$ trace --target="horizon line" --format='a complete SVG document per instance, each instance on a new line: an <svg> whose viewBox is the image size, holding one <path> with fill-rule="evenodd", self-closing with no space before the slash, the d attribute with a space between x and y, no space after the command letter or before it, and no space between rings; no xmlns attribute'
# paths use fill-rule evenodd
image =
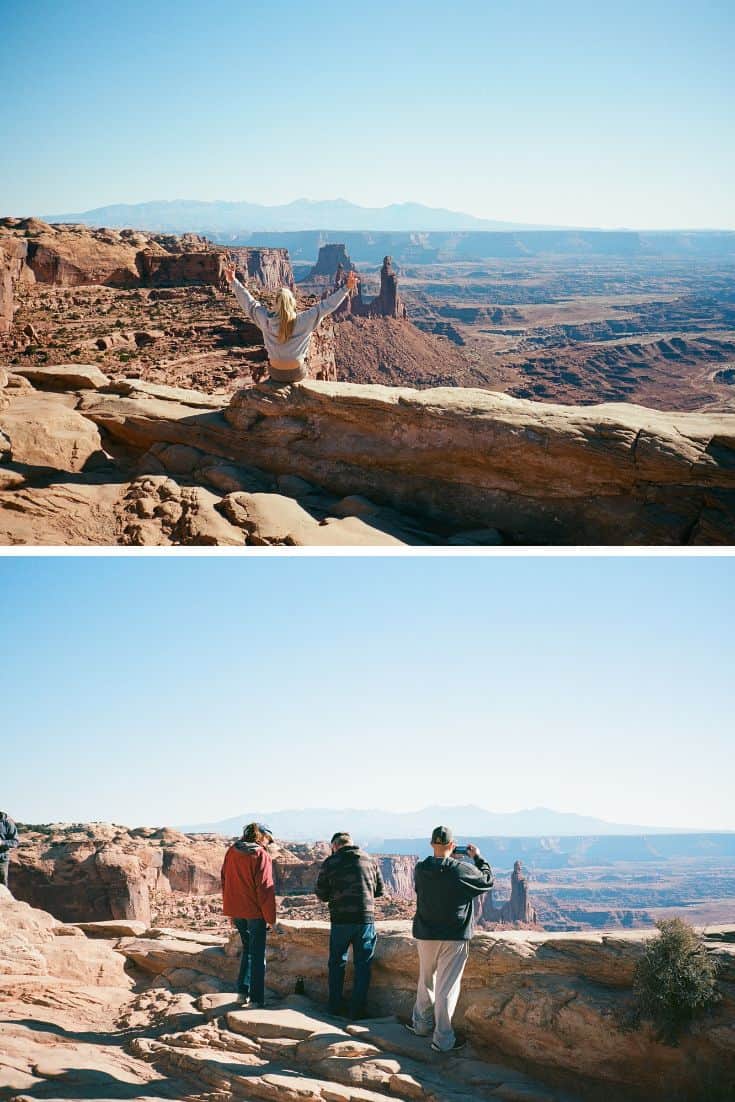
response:
<svg viewBox="0 0 735 1102"><path fill-rule="evenodd" d="M395 207L410 206L419 207L428 211L452 214L482 222L497 222L533 228L520 230L491 230L480 227L473 231L471 227L460 228L428 229L418 226L409 229L379 230L372 228L354 228L342 227L338 230L328 230L324 232L379 232L392 233L431 232L549 232L562 231L611 233L616 232L643 233L735 233L735 226L670 226L653 228L645 225L611 225L585 226L554 223L542 220L479 215L449 207L438 207L415 200L396 200L383 205L370 206L342 197L314 199L302 196L283 203L270 204L246 199L201 199L189 197L147 199L134 202L123 200L105 203L82 210L64 212L64 214L85 215L111 207L140 207L156 204L196 203L206 206L221 204L253 206L272 211L284 209L299 203L314 204L344 203L361 210L383 212ZM252 230L248 232L290 233L307 232L322 232L326 228L319 227L312 229L268 230ZM2 217L32 217L41 220L60 219L58 214L36 214L32 215L6 215Z"/></svg>

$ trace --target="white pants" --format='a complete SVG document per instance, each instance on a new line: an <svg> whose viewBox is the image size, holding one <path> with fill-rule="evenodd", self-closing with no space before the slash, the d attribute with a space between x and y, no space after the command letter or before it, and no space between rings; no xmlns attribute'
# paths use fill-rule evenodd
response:
<svg viewBox="0 0 735 1102"><path fill-rule="evenodd" d="M413 1012L413 1026L417 1034L428 1036L433 1031L433 1043L443 1051L451 1050L456 1040L451 1022L459 998L462 975L468 958L469 941L429 940L417 940L419 959L419 974L416 1000Z"/></svg>

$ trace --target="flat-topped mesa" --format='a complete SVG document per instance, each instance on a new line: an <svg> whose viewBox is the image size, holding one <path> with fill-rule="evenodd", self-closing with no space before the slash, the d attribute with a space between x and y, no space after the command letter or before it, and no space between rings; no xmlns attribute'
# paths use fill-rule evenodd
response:
<svg viewBox="0 0 735 1102"><path fill-rule="evenodd" d="M355 266L350 258L345 245L341 243L331 243L320 246L317 262L311 269L306 277L306 281L316 281L333 284L339 273L355 270Z"/></svg>
<svg viewBox="0 0 735 1102"><path fill-rule="evenodd" d="M0 218L0 246L7 251L10 242L20 243L24 249L23 270L28 281L68 287L101 284L121 288L202 285L221 286L228 250L196 234L173 235L128 229L118 230L71 224L46 224L36 219ZM286 249L247 248L232 250L240 256L238 261L247 277L265 289L274 290L283 285L293 286L293 274Z"/></svg>

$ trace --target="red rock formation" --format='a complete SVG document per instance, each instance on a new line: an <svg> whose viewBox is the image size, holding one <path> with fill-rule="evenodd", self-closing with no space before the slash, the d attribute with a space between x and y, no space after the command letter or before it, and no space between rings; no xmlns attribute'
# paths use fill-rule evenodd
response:
<svg viewBox="0 0 735 1102"><path fill-rule="evenodd" d="M379 855L377 859L384 882L386 895L398 899L411 900L415 897L414 884L414 871L418 860L417 856L401 855Z"/></svg>
<svg viewBox="0 0 735 1102"><path fill-rule="evenodd" d="M306 277L306 281L322 281L332 283L336 286L340 284L343 273L355 269L344 244L327 244L320 247L317 263L312 268Z"/></svg>
<svg viewBox="0 0 735 1102"><path fill-rule="evenodd" d="M287 249L272 248L230 247L227 251L231 259L236 265L241 274L268 290L277 290L281 287L294 288L294 276Z"/></svg>
<svg viewBox="0 0 735 1102"><path fill-rule="evenodd" d="M221 281L222 269L227 250L196 234L173 235L148 233L131 229L115 230L68 224L49 225L35 219L0 218L0 242L7 251L9 242L23 249L24 269L32 281L63 286L98 284L124 288L143 286L159 287L198 284L218 285ZM233 250L246 276L266 289L276 289L282 285L293 286L293 274L286 249L246 248Z"/></svg>
<svg viewBox="0 0 735 1102"><path fill-rule="evenodd" d="M14 300L14 292L16 284L23 279L26 268L27 245L24 241L13 238L0 238L0 334L10 331L15 307Z"/></svg>
<svg viewBox="0 0 735 1102"><path fill-rule="evenodd" d="M488 923L520 924L525 926L535 924L537 919L536 911L531 905L528 894L528 882L522 871L521 862L516 859L511 876L511 892L510 899L496 907L493 897L493 891L488 892L483 898L479 910L479 917L481 921Z"/></svg>
<svg viewBox="0 0 735 1102"><path fill-rule="evenodd" d="M391 256L385 256L380 274L381 282L380 294L368 305L368 316L374 315L402 319L407 318L407 311L398 294L398 278L392 266L392 260Z"/></svg>
<svg viewBox="0 0 735 1102"><path fill-rule="evenodd" d="M165 254L143 251L136 255L136 267L140 275L141 286L152 287L169 287L206 284L215 285L219 283L222 277L224 254L215 251Z"/></svg>

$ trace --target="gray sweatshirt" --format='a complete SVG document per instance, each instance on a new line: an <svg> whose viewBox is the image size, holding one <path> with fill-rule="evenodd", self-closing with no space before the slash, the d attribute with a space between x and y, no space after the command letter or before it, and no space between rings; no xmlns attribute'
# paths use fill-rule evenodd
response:
<svg viewBox="0 0 735 1102"><path fill-rule="evenodd" d="M236 278L231 285L237 300L247 315L262 331L267 352L271 361L282 367L303 368L312 332L317 328L322 319L338 308L348 295L346 288L339 288L322 301L297 315L294 325L292 335L287 341L281 342L278 336L280 325L279 319L275 315L271 315L263 305L259 303Z"/></svg>

